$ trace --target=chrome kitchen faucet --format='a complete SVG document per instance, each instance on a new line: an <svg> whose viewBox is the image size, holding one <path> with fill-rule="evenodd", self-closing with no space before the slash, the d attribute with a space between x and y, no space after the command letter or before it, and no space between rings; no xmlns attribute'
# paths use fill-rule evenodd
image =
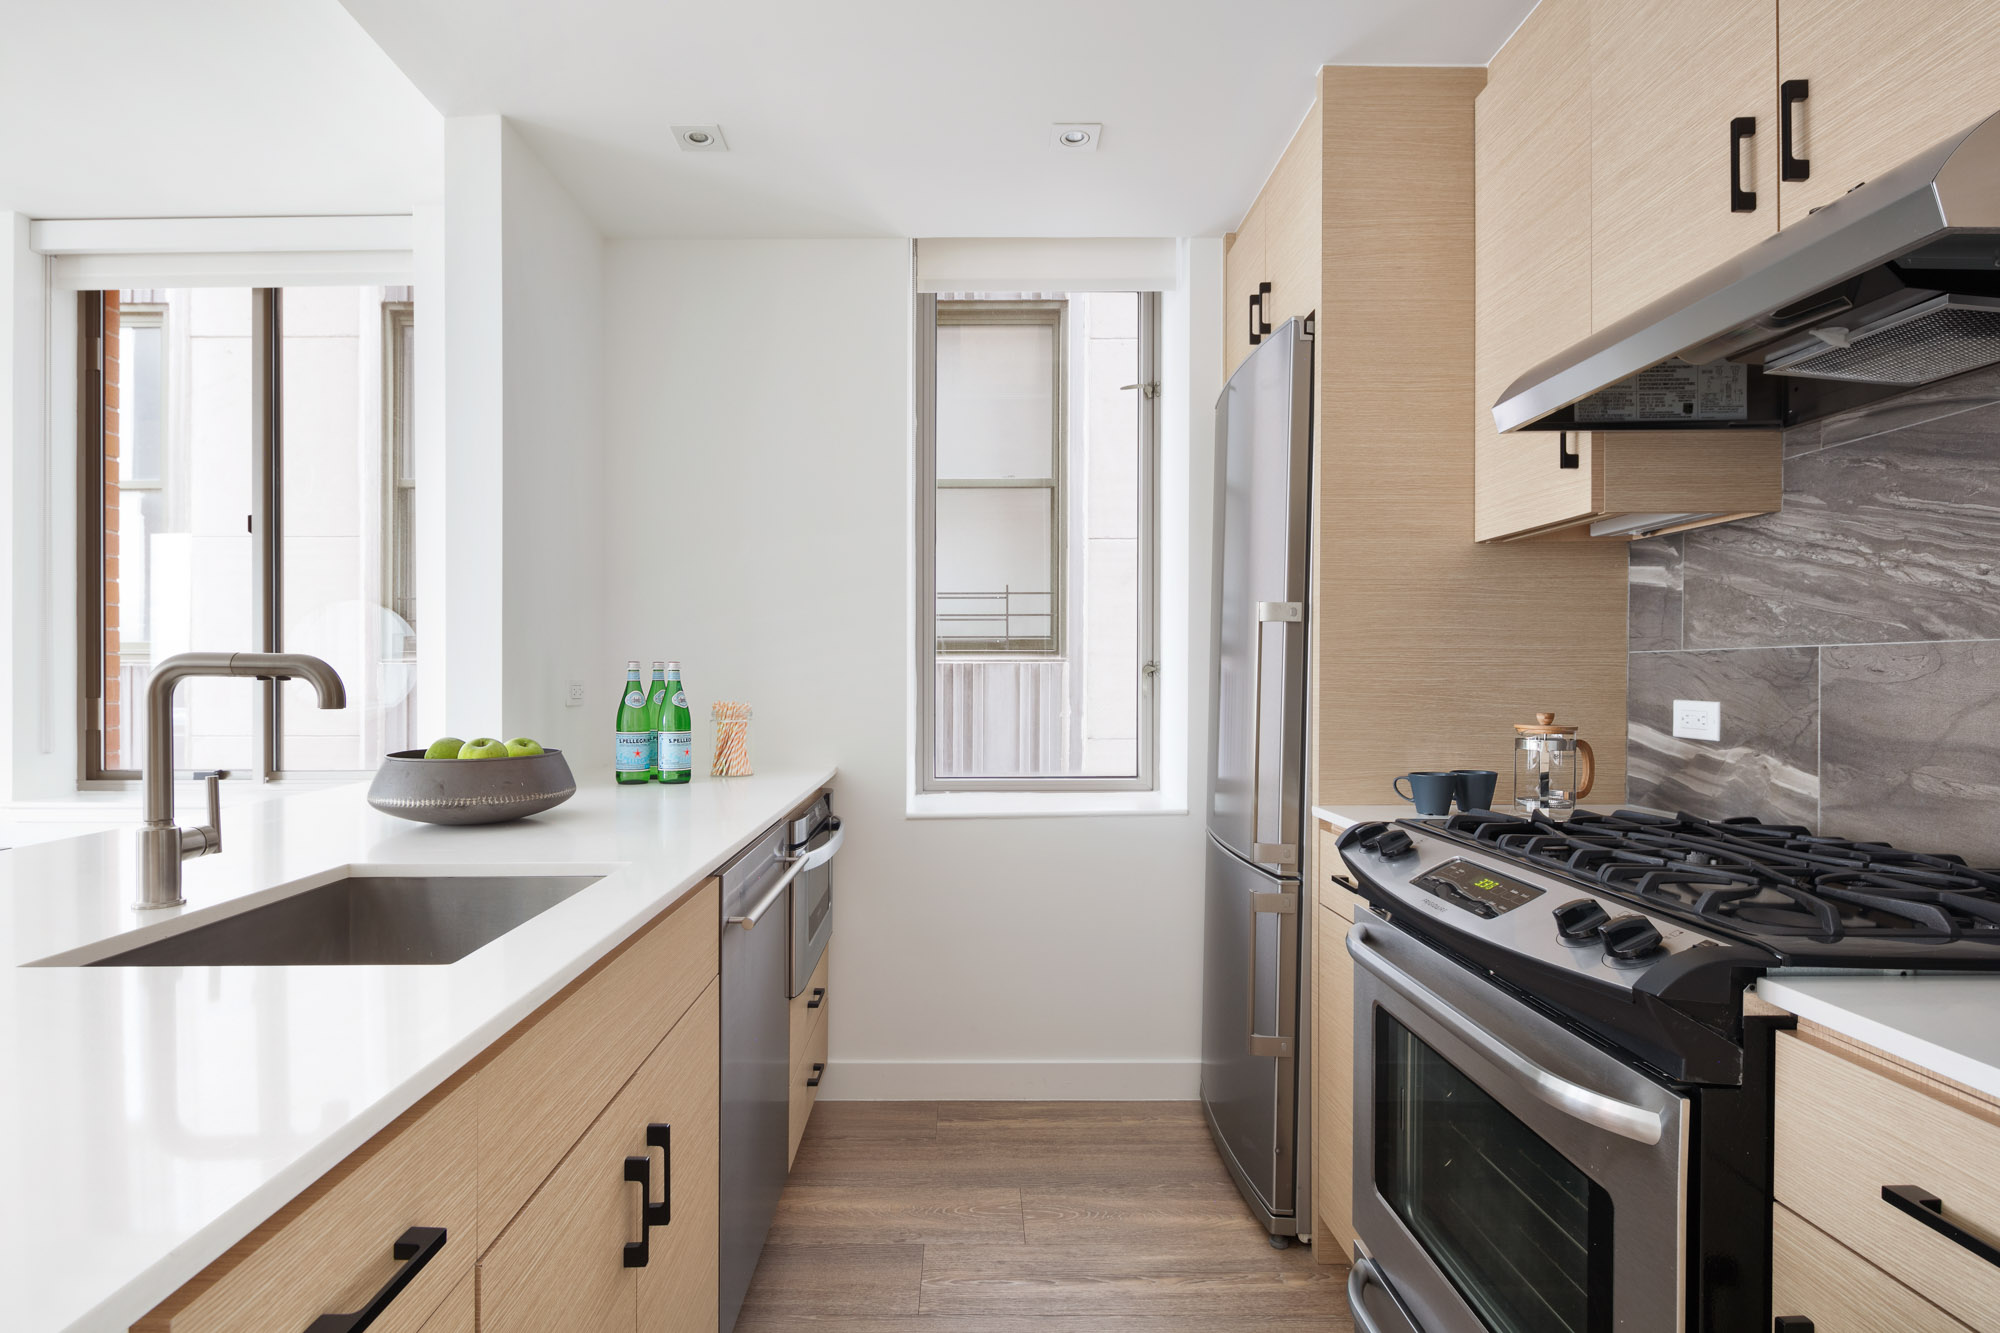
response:
<svg viewBox="0 0 2000 1333"><path fill-rule="evenodd" d="M176 907L185 903L180 890L182 859L219 852L221 844L218 773L207 774L208 824L182 829L174 824L172 695L180 679L203 676L279 679L303 677L315 684L320 709L345 708L344 684L331 666L320 658L304 654L234 653L184 653L167 658L153 669L147 687L147 754L143 774L144 824L139 832L140 896L136 906L142 909Z"/></svg>

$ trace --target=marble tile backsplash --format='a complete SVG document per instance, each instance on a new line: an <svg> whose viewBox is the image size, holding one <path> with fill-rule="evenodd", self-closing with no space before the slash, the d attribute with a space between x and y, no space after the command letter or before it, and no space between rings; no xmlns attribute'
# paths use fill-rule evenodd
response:
<svg viewBox="0 0 2000 1333"><path fill-rule="evenodd" d="M1786 436L1783 513L1631 544L1629 561L1629 797L1635 803L1712 816L1750 815L2000 865L2000 449L2000 369L1972 373L1869 408L1795 429ZM1670 713L1674 699L1717 700L1723 717L1720 743L1673 738Z"/></svg>

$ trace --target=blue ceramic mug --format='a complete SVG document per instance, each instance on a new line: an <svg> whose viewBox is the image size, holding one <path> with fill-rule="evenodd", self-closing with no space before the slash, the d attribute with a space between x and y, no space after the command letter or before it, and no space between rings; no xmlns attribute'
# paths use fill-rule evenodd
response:
<svg viewBox="0 0 2000 1333"><path fill-rule="evenodd" d="M1394 778L1392 787L1401 798L1414 804L1420 815L1446 815L1458 788L1458 777L1452 772L1415 772ZM1407 792L1401 788L1407 782L1411 789Z"/></svg>

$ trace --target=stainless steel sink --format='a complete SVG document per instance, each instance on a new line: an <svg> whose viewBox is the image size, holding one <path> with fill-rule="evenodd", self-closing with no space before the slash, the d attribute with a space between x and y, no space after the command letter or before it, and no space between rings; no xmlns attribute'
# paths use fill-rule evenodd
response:
<svg viewBox="0 0 2000 1333"><path fill-rule="evenodd" d="M598 880L600 875L527 876L347 877L265 905L92 961L89 966L200 966L435 965L452 963L514 929Z"/></svg>

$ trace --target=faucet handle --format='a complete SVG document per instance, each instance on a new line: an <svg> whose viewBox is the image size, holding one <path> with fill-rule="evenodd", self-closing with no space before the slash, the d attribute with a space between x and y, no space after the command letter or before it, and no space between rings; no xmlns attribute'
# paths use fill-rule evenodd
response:
<svg viewBox="0 0 2000 1333"><path fill-rule="evenodd" d="M206 780L207 812L207 826L202 830L206 844L203 854L212 854L221 850L221 823L219 793L219 781L230 776L229 770L218 770L194 773L194 777Z"/></svg>

